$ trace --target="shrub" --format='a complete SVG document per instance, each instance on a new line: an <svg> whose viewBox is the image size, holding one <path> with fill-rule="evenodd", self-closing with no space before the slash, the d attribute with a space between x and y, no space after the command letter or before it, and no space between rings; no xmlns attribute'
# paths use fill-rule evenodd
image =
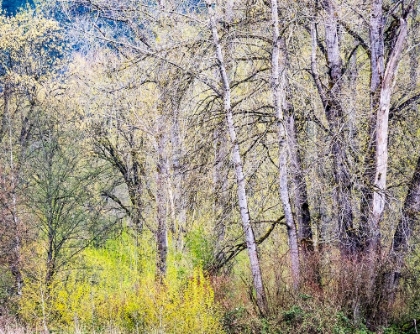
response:
<svg viewBox="0 0 420 334"><path fill-rule="evenodd" d="M61 273L56 279L51 287L48 299L42 292L42 284L33 279L26 287L21 303L22 316L35 327L43 326L40 319L46 319L50 329L71 332L81 328L89 332L106 330L108 328L116 328L122 331L146 333L221 333L220 316L214 301L214 294L208 279L199 267L187 271L175 261L176 256L169 256L167 277L162 284L155 279L155 259L152 244L146 235L142 237L141 246L137 248L132 237L125 232L120 239L108 241L104 247L87 249L79 261L84 270L73 270ZM184 272L190 272L191 276L185 276Z"/></svg>

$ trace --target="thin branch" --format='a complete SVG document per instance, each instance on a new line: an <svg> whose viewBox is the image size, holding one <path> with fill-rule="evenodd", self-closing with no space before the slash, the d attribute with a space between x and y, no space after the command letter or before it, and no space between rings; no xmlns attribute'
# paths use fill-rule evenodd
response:
<svg viewBox="0 0 420 334"><path fill-rule="evenodd" d="M247 248L246 242L243 242L232 246L228 246L224 249L220 250L215 257L213 262L208 265L207 271L214 273L216 273L230 261L235 258L238 254ZM281 222L286 218L282 216L275 221L260 221L257 223L271 223L270 227L261 237L256 240L257 245L261 244L270 236L274 229L276 225L281 224L285 225L285 222Z"/></svg>

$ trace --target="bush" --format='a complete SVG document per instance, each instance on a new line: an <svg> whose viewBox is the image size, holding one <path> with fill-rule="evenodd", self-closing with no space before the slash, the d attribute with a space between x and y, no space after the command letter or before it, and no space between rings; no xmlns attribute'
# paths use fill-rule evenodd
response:
<svg viewBox="0 0 420 334"><path fill-rule="evenodd" d="M61 273L54 282L48 297L42 293L42 285L35 280L26 285L21 304L22 316L34 327L42 326L41 319L46 319L50 329L72 332L76 330L95 331L103 331L109 328L116 328L121 331L147 333L222 333L219 321L219 313L214 301L214 294L209 282L201 269L197 267L190 271L191 275L187 277L179 272L188 272L175 262L173 257L169 258L167 277L162 284L156 280L154 251L147 237L143 237L139 249L135 245L134 239L125 232L120 239L108 241L104 247L87 249L79 259L85 270L73 270L67 273Z"/></svg>

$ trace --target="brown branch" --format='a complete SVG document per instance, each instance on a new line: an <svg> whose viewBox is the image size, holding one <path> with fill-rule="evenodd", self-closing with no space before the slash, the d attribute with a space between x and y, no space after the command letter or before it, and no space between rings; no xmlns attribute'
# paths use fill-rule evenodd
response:
<svg viewBox="0 0 420 334"><path fill-rule="evenodd" d="M107 191L104 191L100 194L103 196L110 199L114 202L118 204L120 208L124 210L129 217L132 217L132 211L124 205L118 197L114 195Z"/></svg>
<svg viewBox="0 0 420 334"><path fill-rule="evenodd" d="M389 120L391 120L395 117L397 117L399 112L400 112L406 108L411 106L413 104L420 100L420 93L411 97L397 106L392 107L389 112Z"/></svg>
<svg viewBox="0 0 420 334"><path fill-rule="evenodd" d="M220 250L215 256L213 261L207 266L206 270L211 273L216 273L230 261L234 258L241 252L247 248L246 242L243 242L232 246L228 246L224 249ZM260 221L257 223L271 223L270 227L261 237L256 240L257 245L261 244L270 236L274 229L276 225L281 224L286 224L281 222L286 217L282 216L275 221Z"/></svg>
<svg viewBox="0 0 420 334"><path fill-rule="evenodd" d="M371 52L369 46L359 34L350 28L350 27L347 23L342 20L339 19L338 22L350 36L354 38L359 44L359 45L363 47L369 57L371 56Z"/></svg>

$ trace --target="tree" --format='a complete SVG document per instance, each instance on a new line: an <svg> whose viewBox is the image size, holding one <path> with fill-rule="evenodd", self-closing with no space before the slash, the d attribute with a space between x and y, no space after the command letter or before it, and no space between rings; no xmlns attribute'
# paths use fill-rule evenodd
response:
<svg viewBox="0 0 420 334"><path fill-rule="evenodd" d="M113 51L95 64L114 59L98 85L96 78L89 86L97 87L84 97L87 105L106 116L96 121L96 153L112 167L115 187L105 195L133 220L142 217L137 225L149 227L156 237L158 274L164 277L167 252L171 252L170 237L178 240L178 250L183 250L181 239L198 220L204 220L217 241L215 267L228 262L243 250L247 249L260 313L267 314L261 267L271 251L267 242L259 246L260 241L269 240L281 246L288 238L291 260L292 285L299 292L299 276L317 277L317 290L329 283L328 273L307 265L313 254L316 259L319 249L326 265L343 269L343 277L335 281L345 290L345 272L354 265L369 265L364 286L355 281L357 298L343 291L342 308L351 304L353 318L367 317L372 328L380 323L370 311L376 303L386 299L381 293L374 296L369 287L381 287L381 262L391 260L395 272L400 272L409 242L402 234L411 235L417 222L409 212L416 212L416 176L409 186L410 192L405 195L407 175L413 173L413 161L407 157L400 165L397 158L410 155L402 140L409 137L416 146L416 122L409 108L416 104L420 95L415 91L416 71L407 68L419 66L413 51L403 52L406 39L415 40L414 1L384 2L326 0L304 4L248 1L206 2L208 7L177 1L142 3L86 0L74 2L78 6L68 12L72 15L82 14L90 18L94 28L89 31L104 49ZM264 233L263 224L270 224L270 232L279 221L279 214L284 212L288 235ZM394 235L393 255L386 258L386 239ZM333 262L336 246L340 254L340 264ZM397 214L400 207L406 217L404 225ZM392 221L400 222L395 233ZM386 199L392 199L394 205L386 206ZM267 251L258 254L257 246ZM245 236L246 244L238 241Z"/></svg>
<svg viewBox="0 0 420 334"><path fill-rule="evenodd" d="M215 15L213 7L214 3L207 1L207 6L209 13L209 18L216 55L222 83L222 93L224 108L226 115L226 124L233 147L232 154L232 158L235 168L237 187L238 200L244 233L246 239L248 255L249 256L254 285L256 296L257 304L262 314L267 314L267 303L262 278L261 270L258 256L257 245L250 219L246 192L245 179L239 145L235 128L231 104L231 89L229 79L227 73L217 30Z"/></svg>
<svg viewBox="0 0 420 334"><path fill-rule="evenodd" d="M299 260L298 243L295 223L292 212L289 196L289 188L288 175L290 174L288 168L288 151L290 151L286 137L286 120L283 113L283 109L286 104L285 83L286 78L285 59L285 55L280 61L281 44L285 42L281 39L279 30L278 7L277 0L272 0L271 3L273 27L272 73L271 76L274 108L277 116L279 141L279 191L285 217L289 240L292 273L295 290L297 289L300 278ZM281 65L278 64L281 60Z"/></svg>
<svg viewBox="0 0 420 334"><path fill-rule="evenodd" d="M369 227L368 238L366 241L368 250L377 252L380 248L380 224L385 206L385 199L386 183L388 171L388 138L389 132L388 128L392 91L395 84L397 72L408 31L408 18L413 9L414 1L401 2L401 15L396 19L398 27L390 27L391 41L392 49L388 50L387 58L385 58L385 45L384 28L382 22L385 21L382 1L372 1L372 12L370 24L371 64L371 86L370 84L372 122L370 134L373 141L367 167L366 167L372 187L367 191L366 198L370 199L369 208L369 219L367 223ZM372 194L370 189L374 189Z"/></svg>
<svg viewBox="0 0 420 334"><path fill-rule="evenodd" d="M31 12L21 12L13 17L0 16L1 26L0 55L0 74L2 78L3 110L1 116L0 141L7 151L7 162L2 162L8 166L3 170L10 182L10 190L11 200L9 204L13 224L8 227L14 232L12 252L11 271L16 279L15 288L16 292L20 295L23 283L21 269L21 256L20 252L22 241L20 232L25 224L21 221L19 209L20 201L19 189L24 176L25 155L29 146L33 128L33 119L37 109L38 95L42 86L49 78L55 74L64 51L63 38L57 22L38 16L33 16Z"/></svg>
<svg viewBox="0 0 420 334"><path fill-rule="evenodd" d="M87 159L87 155L83 156L83 148L78 145L74 137L72 138L57 125L47 120L42 121L37 124L37 132L34 136L34 144L35 148L27 158L31 163L31 175L28 186L30 190L26 195L26 204L34 216L36 229L40 238L45 241L46 264L45 283L48 290L57 272L69 265L74 256L93 243L99 244L109 230L116 223L111 219L104 219L105 203L94 191L95 186L100 182L101 174L100 166L94 167Z"/></svg>

